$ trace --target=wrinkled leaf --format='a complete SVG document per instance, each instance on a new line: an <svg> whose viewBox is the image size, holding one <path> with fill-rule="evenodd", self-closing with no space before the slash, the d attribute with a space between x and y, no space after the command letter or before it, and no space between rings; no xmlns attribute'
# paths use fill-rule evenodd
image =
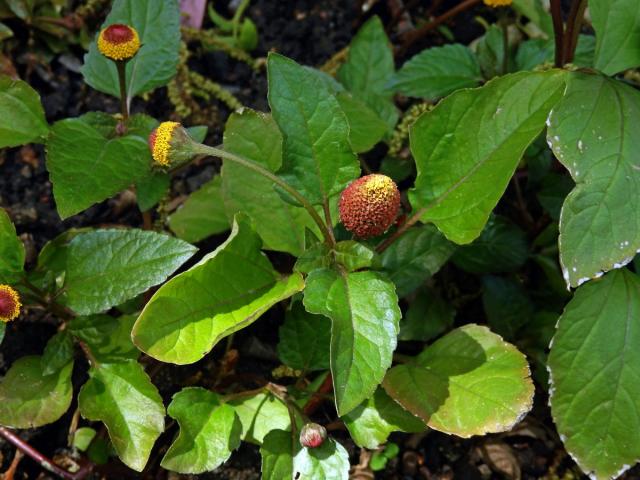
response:
<svg viewBox="0 0 640 480"><path fill-rule="evenodd" d="M410 305L406 313L400 323L400 333L397 339L407 341L421 341L426 342L443 333L447 330L452 327L455 314L455 310L452 305L443 300L441 296L431 289L422 289L417 292L416 297Z"/></svg>
<svg viewBox="0 0 640 480"><path fill-rule="evenodd" d="M74 356L74 348L72 336L66 331L61 331L51 337L46 346L41 359L43 375L47 376L56 373L72 361Z"/></svg>
<svg viewBox="0 0 640 480"><path fill-rule="evenodd" d="M0 148L13 147L32 142L42 142L47 136L49 129L38 93L24 81L12 79L0 74L0 117L2 121L0 128Z"/></svg>
<svg viewBox="0 0 640 480"><path fill-rule="evenodd" d="M597 40L595 60L595 67L607 74L611 75L627 69L640 65L640 21L640 11L636 0L589 0L589 9Z"/></svg>
<svg viewBox="0 0 640 480"><path fill-rule="evenodd" d="M321 315L316 315L306 312L304 308L300 303L296 303L285 315L285 320L279 331L278 356L283 363L292 368L304 371L325 370L330 368L329 354L331 334L331 325L327 318Z"/></svg>
<svg viewBox="0 0 640 480"><path fill-rule="evenodd" d="M70 332L81 341L85 343L92 355L101 363L116 363L138 359L139 352L132 342L131 337L132 328L136 318L130 314L116 318L106 315L91 315L93 316L77 317L70 321L68 327Z"/></svg>
<svg viewBox="0 0 640 480"><path fill-rule="evenodd" d="M291 430L291 419L286 405L279 399L270 394L264 393L261 393L248 397L231 400L229 403L234 409L241 423L242 429L242 439L248 442L257 444L261 444L265 436L271 431L276 429L285 430Z"/></svg>

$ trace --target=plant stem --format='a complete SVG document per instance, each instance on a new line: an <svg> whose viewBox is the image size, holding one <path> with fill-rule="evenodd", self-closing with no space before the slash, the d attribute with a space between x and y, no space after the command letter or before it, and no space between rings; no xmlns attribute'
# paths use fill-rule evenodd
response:
<svg viewBox="0 0 640 480"><path fill-rule="evenodd" d="M250 160L226 151L222 149L201 144L194 144L194 153L217 157L234 162L247 168L259 174L273 182L288 193L304 207L308 212L320 229L327 244L332 247L336 244L332 233L327 225L322 219L318 213L305 197L275 174L256 163Z"/></svg>
<svg viewBox="0 0 640 480"><path fill-rule="evenodd" d="M564 28L562 17L561 0L551 0L550 4L555 38L555 67L561 68L564 64L564 50L563 46Z"/></svg>
<svg viewBox="0 0 640 480"><path fill-rule="evenodd" d="M574 0L571 6L568 19L566 32L564 38L564 63L570 63L573 61L584 14L587 4L586 0Z"/></svg>
<svg viewBox="0 0 640 480"><path fill-rule="evenodd" d="M126 82L126 61L116 61L119 82L120 92L120 103L122 116L125 123L128 121L129 115L129 111L127 99Z"/></svg>
<svg viewBox="0 0 640 480"><path fill-rule="evenodd" d="M85 478L93 468L93 464L88 464L80 465L78 472L72 473L56 465L48 458L35 449L21 438L5 427L0 427L0 436L13 445L25 454L34 460L42 467L48 471L57 475L67 480L79 480Z"/></svg>
<svg viewBox="0 0 640 480"><path fill-rule="evenodd" d="M465 0L441 15L437 17L432 21L423 25L419 28L411 31L404 35L403 42L397 53L400 54L404 54L409 47L416 41L424 36L425 34L434 29L452 17L463 11L468 9L482 1L480 0Z"/></svg>
<svg viewBox="0 0 640 480"><path fill-rule="evenodd" d="M385 250L394 242L400 237L411 227L420 220L420 219L429 208L429 206L419 209L415 214L408 218L406 222L399 227L394 233L382 242L376 247L376 252L381 253Z"/></svg>

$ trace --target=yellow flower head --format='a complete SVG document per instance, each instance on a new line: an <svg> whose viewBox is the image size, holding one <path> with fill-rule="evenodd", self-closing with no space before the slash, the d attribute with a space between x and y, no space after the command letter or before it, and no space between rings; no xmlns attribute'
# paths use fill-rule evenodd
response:
<svg viewBox="0 0 640 480"><path fill-rule="evenodd" d="M137 31L132 27L122 24L114 24L105 28L100 32L97 43L99 51L108 58L118 61L127 60L131 58L136 54L140 47L140 41Z"/></svg>
<svg viewBox="0 0 640 480"><path fill-rule="evenodd" d="M155 129L151 133L149 137L149 145L154 161L159 165L163 167L169 166L170 162L170 157L171 145L174 133L179 126L180 128L180 123L167 121L162 123Z"/></svg>
<svg viewBox="0 0 640 480"><path fill-rule="evenodd" d="M484 4L490 7L495 8L504 6L508 6L512 4L512 0L483 0Z"/></svg>
<svg viewBox="0 0 640 480"><path fill-rule="evenodd" d="M21 304L19 295L13 288L7 285L0 285L0 321L6 323L13 320L19 316Z"/></svg>

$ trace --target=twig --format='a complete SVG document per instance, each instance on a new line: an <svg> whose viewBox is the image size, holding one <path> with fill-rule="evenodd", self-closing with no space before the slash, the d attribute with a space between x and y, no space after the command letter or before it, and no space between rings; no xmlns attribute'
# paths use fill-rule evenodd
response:
<svg viewBox="0 0 640 480"><path fill-rule="evenodd" d="M303 411L305 415L310 416L317 410L324 400L326 395L333 390L333 382L332 375L329 373L323 382L315 393L311 397L304 407Z"/></svg>
<svg viewBox="0 0 640 480"><path fill-rule="evenodd" d="M553 23L555 42L555 66L559 68L564 65L564 50L563 46L564 28L562 17L561 0L551 0L550 4Z"/></svg>
<svg viewBox="0 0 640 480"><path fill-rule="evenodd" d="M465 0L451 9L436 18L432 21L425 24L419 28L408 32L402 36L403 43L398 49L396 53L400 55L404 54L412 44L446 21L459 13L472 7L481 2L481 0Z"/></svg>
<svg viewBox="0 0 640 480"><path fill-rule="evenodd" d="M2 480L14 480L15 474L20 463L24 455L20 450L16 449L15 454L10 466L2 476Z"/></svg>
<svg viewBox="0 0 640 480"><path fill-rule="evenodd" d="M570 63L573 61L584 14L587 4L586 0L574 0L571 6L568 19L566 32L564 38L564 63Z"/></svg>
<svg viewBox="0 0 640 480"><path fill-rule="evenodd" d="M88 462L83 462L77 472L72 473L58 466L51 460L42 454L18 436L8 429L4 427L0 427L0 436L13 445L22 452L34 460L43 468L50 472L55 474L64 479L69 480L79 480L83 479L90 473L93 468L93 464Z"/></svg>

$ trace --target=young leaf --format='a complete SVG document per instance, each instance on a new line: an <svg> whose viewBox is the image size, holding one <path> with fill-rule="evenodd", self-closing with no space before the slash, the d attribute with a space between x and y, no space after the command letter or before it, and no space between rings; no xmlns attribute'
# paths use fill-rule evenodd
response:
<svg viewBox="0 0 640 480"><path fill-rule="evenodd" d="M375 146L378 142L382 140L388 129L387 124L371 109L362 101L352 96L345 92L337 93L338 101L347 118L350 127L349 136L350 142L353 149L356 153L366 152Z"/></svg>
<svg viewBox="0 0 640 480"><path fill-rule="evenodd" d="M567 284L575 287L610 270L621 267L631 261L640 247L640 175L637 164L637 153L640 148L640 92L620 82L598 75L576 74L570 76L566 95L553 111L549 119L548 140L557 158L570 172L577 185L566 199L561 211L559 244L562 269Z"/></svg>
<svg viewBox="0 0 640 480"><path fill-rule="evenodd" d="M94 358L100 363L118 363L138 359L139 351L133 344L131 338L131 331L136 318L130 314L117 318L106 315L91 315L93 316L77 317L70 321L68 327L70 332L87 346Z"/></svg>
<svg viewBox="0 0 640 480"><path fill-rule="evenodd" d="M89 118L81 117L62 120L53 125L47 144L47 166L53 186L53 191L58 212L63 219L76 214L96 203L108 198L150 174L151 158L147 142L139 136L131 135L120 137L108 138L89 122Z"/></svg>
<svg viewBox="0 0 640 480"><path fill-rule="evenodd" d="M15 228L5 209L0 208L0 283L13 283L17 281L23 273L25 258L25 251L23 243L17 236Z"/></svg>
<svg viewBox="0 0 640 480"><path fill-rule="evenodd" d="M244 217L236 217L232 231L227 241L189 270L178 275L162 286L147 304L134 326L133 333L134 343L147 354L161 361L182 364L194 363L205 356L222 338L251 324L272 306L304 288L304 282L301 275L296 273L288 277L281 277L260 250L261 241Z"/></svg>
<svg viewBox="0 0 640 480"><path fill-rule="evenodd" d="M134 96L164 85L175 75L179 57L180 35L180 14L177 0L158 2L154 0L116 0L102 27L117 23L127 24L135 28L140 36L141 48L127 64L126 72L127 98L129 103ZM120 93L116 66L113 61L103 56L97 49L97 42L93 41L89 48L89 52L85 55L82 73L86 82L97 90L119 97Z"/></svg>
<svg viewBox="0 0 640 480"><path fill-rule="evenodd" d="M301 447L297 438L293 437L291 433L280 430L273 430L266 436L260 451L262 458L262 480L271 480L293 479L300 480L347 480L349 476L349 461L348 454L342 445L329 438L319 447L313 449Z"/></svg>
<svg viewBox="0 0 640 480"><path fill-rule="evenodd" d="M452 260L456 266L470 273L498 273L516 271L526 262L529 252L529 248L526 233L506 217L492 214L485 226L481 234L473 243L459 247L453 255Z"/></svg>
<svg viewBox="0 0 640 480"><path fill-rule="evenodd" d="M374 16L364 24L353 39L349 47L347 60L338 71L338 77L341 83L350 91L353 96L362 100L386 123L389 130L393 129L398 119L398 113L392 99L392 92L388 87L389 82L393 76L395 69L392 48L381 21L379 17Z"/></svg>
<svg viewBox="0 0 640 480"><path fill-rule="evenodd" d="M459 91L443 100L435 109L422 115L411 129L411 149L415 158L418 171L415 187L410 193L411 205L421 215L422 222L433 222L451 240L460 244L471 242L480 234L491 212L502 195L526 148L538 135L543 128L549 112L561 96L564 85L565 72L556 70L545 72L523 72L498 78L477 89Z"/></svg>
<svg viewBox="0 0 640 480"><path fill-rule="evenodd" d="M531 409L534 390L525 356L512 345L505 342L498 336L485 327L469 324L451 332L427 348L410 363L394 367L387 373L383 385L386 392L405 408L420 418L433 429L467 438L473 435L508 431Z"/></svg>
<svg viewBox="0 0 640 480"><path fill-rule="evenodd" d="M171 229L179 238L192 243L198 242L212 235L223 233L229 229L229 221L225 212L222 191L222 178L218 175L206 183L198 190L194 192L178 210L169 217L169 225Z"/></svg>
<svg viewBox="0 0 640 480"><path fill-rule="evenodd" d="M331 342L331 366L337 410L339 415L345 415L358 406L362 401L371 396L391 365L393 352L396 346L399 327L400 312L394 286L391 282L376 272L368 271L349 273L338 273L325 269L313 271L307 278L307 285L304 292L304 304L309 312L327 316L332 319Z"/></svg>
<svg viewBox="0 0 640 480"><path fill-rule="evenodd" d="M222 194L228 220L232 220L234 215L239 212L247 214L253 221L256 231L263 240L265 249L288 252L294 255L300 255L304 249L305 228L317 228L305 208L294 206L284 201L274 188L273 182L247 168L232 162L224 162L222 169ZM278 170L282 164L282 136L276 123L270 115L244 108L242 112L233 113L227 122L224 134L224 146L226 150L254 161L274 172Z"/></svg>
<svg viewBox="0 0 640 480"><path fill-rule="evenodd" d="M158 437L164 430L164 422L165 410L160 395L140 364L134 361L114 364L101 364L90 369L90 378L79 393L79 408L83 417L92 421L101 421L105 423L112 443L120 459L129 467L139 472L143 470L148 460L153 445Z"/></svg>
<svg viewBox="0 0 640 480"><path fill-rule="evenodd" d="M591 478L606 479L618 477L640 458L640 380L640 352L637 347L640 341L640 279L625 268L608 274L601 280L590 283L578 289L559 320L556 334L552 341L548 363L550 371L550 402L555 423L567 450L584 471L591 474Z"/></svg>
<svg viewBox="0 0 640 480"><path fill-rule="evenodd" d="M48 342L46 346L41 359L43 375L47 376L56 373L74 359L74 349L73 340L67 331L61 331L54 335Z"/></svg>
<svg viewBox="0 0 640 480"><path fill-rule="evenodd" d="M150 231L117 229L110 230L97 230L80 234L74 237L69 244L66 257L66 274L62 299L66 305L79 314L84 315L102 312L131 298L162 282L195 253L195 247L178 239Z"/></svg>
<svg viewBox="0 0 640 480"><path fill-rule="evenodd" d="M12 79L0 74L0 116L3 120L0 129L0 148L13 147L36 141L42 142L47 136L49 129L38 93L24 81Z"/></svg>
<svg viewBox="0 0 640 480"><path fill-rule="evenodd" d="M426 430L425 424L415 416L407 411L387 395L382 388L378 388L373 396L366 400L354 410L342 418L355 443L362 448L376 449L382 444L386 442L390 434L395 431L410 432L420 432Z"/></svg>
<svg viewBox="0 0 640 480"><path fill-rule="evenodd" d="M245 441L257 444L261 444L265 436L271 431L276 429L285 430L291 430L291 418L287 407L281 400L268 393L260 393L252 396L236 399L229 401L229 405L233 407L241 423L242 429L241 438Z"/></svg>
<svg viewBox="0 0 640 480"><path fill-rule="evenodd" d="M636 0L589 0L589 9L596 34L597 45L596 50L595 68L600 70L609 75L640 65L640 50L637 46L640 42L640 11Z"/></svg>
<svg viewBox="0 0 640 480"><path fill-rule="evenodd" d="M286 57L271 53L268 60L269 101L274 118L283 136L283 158L280 176L298 190L313 204L324 204L332 196L341 192L349 182L359 176L360 168L349 141L349 124L337 100L319 77Z"/></svg>
<svg viewBox="0 0 640 480"><path fill-rule="evenodd" d="M300 303L296 303L285 315L285 320L279 331L278 356L283 363L292 368L306 371L325 370L330 368L329 354L331 334L331 325L328 319L321 315L316 315L306 312L304 308Z"/></svg>
<svg viewBox="0 0 640 480"><path fill-rule="evenodd" d="M390 279L395 283L398 296L403 297L409 294L421 285L426 280L435 274L444 265L455 250L456 246L450 242L434 227L430 225L424 225L410 229L387 249L382 253L381 258L382 265L389 275Z"/></svg>
<svg viewBox="0 0 640 480"><path fill-rule="evenodd" d="M71 403L73 392L71 377L74 362L69 362L63 367L50 375L44 375L41 356L27 356L18 360L13 364L0 383L0 425L15 428L36 428L56 421L67 411Z"/></svg>
<svg viewBox="0 0 640 480"><path fill-rule="evenodd" d="M198 474L214 470L228 459L233 451L241 444L240 435L242 428L234 410L229 404L222 404L217 394L208 390L198 387L186 388L174 395L172 401L167 410L168 414L177 421L180 427L180 432L162 460L161 465L164 469L187 474Z"/></svg>
<svg viewBox="0 0 640 480"><path fill-rule="evenodd" d="M407 61L395 75L392 80L390 87L403 95L428 99L434 99L445 96L461 88L477 86L482 80L482 76L477 58L469 48L460 44L451 44L424 50Z"/></svg>

